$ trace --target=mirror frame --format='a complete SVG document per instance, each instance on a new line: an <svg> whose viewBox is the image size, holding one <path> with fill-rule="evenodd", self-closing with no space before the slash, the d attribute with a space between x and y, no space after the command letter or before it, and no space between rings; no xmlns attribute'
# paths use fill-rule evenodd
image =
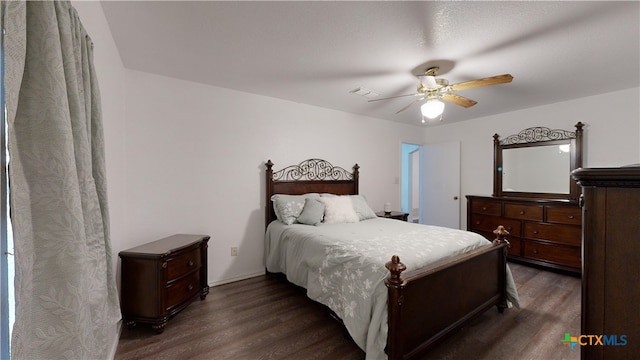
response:
<svg viewBox="0 0 640 360"><path fill-rule="evenodd" d="M575 125L576 130L572 131L542 127L533 127L523 130L517 134L511 135L501 140L499 134L494 134L494 167L493 171L494 175L493 194L494 197L521 197L532 198L563 199L573 202L578 202L580 195L580 190L577 182L571 179L571 172L576 169L582 167L582 153L583 123L579 122ZM502 191L502 183L503 149L519 148L541 146L560 144L565 144L570 143L570 168L566 175L570 180L569 194L526 192Z"/></svg>

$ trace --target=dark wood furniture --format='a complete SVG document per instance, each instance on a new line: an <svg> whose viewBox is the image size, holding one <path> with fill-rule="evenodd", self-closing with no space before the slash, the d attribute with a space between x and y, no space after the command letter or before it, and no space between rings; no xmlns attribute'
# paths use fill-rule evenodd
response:
<svg viewBox="0 0 640 360"><path fill-rule="evenodd" d="M381 217L395 219L403 221L407 221L408 219L408 213L393 211L386 213L388 212L381 211L383 212L376 212L377 217Z"/></svg>
<svg viewBox="0 0 640 360"><path fill-rule="evenodd" d="M395 255L386 265L390 272L389 278L385 282L388 288L388 322L387 353L390 360L415 358L424 353L432 346L461 327L469 321L495 305L502 312L506 307L506 244L496 241L474 251L419 269L403 273L406 268ZM352 173L319 159L309 159L297 165L288 166L274 173L272 161L266 161L266 199L265 203L266 225L276 219L271 200L273 194L331 193L339 195L358 194L359 166L354 164Z"/></svg>
<svg viewBox="0 0 640 360"><path fill-rule="evenodd" d="M583 124L579 121L575 126L575 131L537 127L532 127L502 139L498 134L493 135L494 153L494 172L493 192L492 197L467 195L467 229L485 235L488 239L492 238L492 229L499 224L503 225L510 234L508 238L511 243L509 258L526 263L576 273L581 273L581 212L578 204L580 190L577 184L571 177L571 172L582 165L582 150Z"/></svg>
<svg viewBox="0 0 640 360"><path fill-rule="evenodd" d="M494 150L494 169L493 196L500 197L542 198L547 199L562 199L577 202L580 195L580 190L577 184L571 177L571 171L582 167L582 140L584 123L578 122L575 126L576 130L572 131L542 127L534 127L523 130L517 134L511 135L501 140L499 134L494 134L493 138ZM537 170L535 174L541 178L552 176L561 178L566 181L566 190L553 192L547 191L503 188L504 162L505 152L522 151L534 151L562 145L568 147L569 164L555 172L556 163L552 168L549 164L554 163L548 158L537 158L538 154L531 154L527 159L529 163L519 164L522 168L527 169L533 168ZM509 171L517 173L515 177L526 181L526 176L521 175L528 173L517 168Z"/></svg>
<svg viewBox="0 0 640 360"><path fill-rule="evenodd" d="M508 249L509 258L523 262L577 273L581 272L581 237L582 221L581 210L577 203L559 200L531 199L500 197L473 196L469 195L467 199L467 230L473 231L483 235L490 240L494 238L493 229L502 224L509 233L508 240L512 246Z"/></svg>
<svg viewBox="0 0 640 360"><path fill-rule="evenodd" d="M573 172L573 176L583 188L583 255L581 335L607 335L610 344L603 346L581 346L581 359L626 359L637 358L640 351L640 273L640 167L579 169Z"/></svg>
<svg viewBox="0 0 640 360"><path fill-rule="evenodd" d="M205 235L192 235L178 234L120 252L119 256L121 260L121 309L124 323L128 326L133 326L137 323L149 323L158 334L163 331L169 318L181 311L197 297L204 300L209 291L207 280L207 251L209 236Z"/></svg>

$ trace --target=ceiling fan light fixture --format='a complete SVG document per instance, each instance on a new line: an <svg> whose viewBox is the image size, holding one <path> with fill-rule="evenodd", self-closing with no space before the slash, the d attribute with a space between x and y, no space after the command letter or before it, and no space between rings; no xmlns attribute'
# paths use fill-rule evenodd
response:
<svg viewBox="0 0 640 360"><path fill-rule="evenodd" d="M437 99L430 99L421 106L421 112L423 116L430 119L434 119L442 114L444 110L445 104L441 100Z"/></svg>

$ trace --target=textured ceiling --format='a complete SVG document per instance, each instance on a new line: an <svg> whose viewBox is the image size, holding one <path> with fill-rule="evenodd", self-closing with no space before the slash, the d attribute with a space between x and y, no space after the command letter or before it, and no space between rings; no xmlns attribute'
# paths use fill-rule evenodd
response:
<svg viewBox="0 0 640 360"><path fill-rule="evenodd" d="M460 95L476 100L478 104L467 109L451 104L446 105L443 122L454 122L640 86L640 2L397 2L373 2L297 1L271 2L105 1L102 5L125 67L191 81L394 121L419 124L421 117L418 105L396 115L397 111L413 100L409 97L370 103L366 98L348 93L359 86L370 89L384 97L413 93L418 83L415 74L423 72L429 64L440 64L444 70L440 76L454 83L507 73L515 77L512 83L459 91Z"/></svg>

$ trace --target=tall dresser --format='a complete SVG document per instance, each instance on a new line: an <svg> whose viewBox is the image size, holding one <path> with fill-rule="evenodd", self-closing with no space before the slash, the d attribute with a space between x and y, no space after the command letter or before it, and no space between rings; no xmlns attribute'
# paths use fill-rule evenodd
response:
<svg viewBox="0 0 640 360"><path fill-rule="evenodd" d="M573 176L583 188L583 258L581 335L606 335L609 345L581 346L581 359L626 359L637 358L640 351L640 167L578 169L573 172Z"/></svg>
<svg viewBox="0 0 640 360"><path fill-rule="evenodd" d="M509 258L525 263L579 274L581 270L581 249L582 215L578 200L580 195L580 190L577 184L571 177L571 171L582 166L582 140L584 123L578 122L575 126L575 131L542 127L531 127L509 136L502 138L496 133L493 137L494 152L493 181L493 196L479 196L467 195L467 230L479 233L491 240L495 237L492 231L501 224L510 233L507 237L511 244L508 253Z"/></svg>

